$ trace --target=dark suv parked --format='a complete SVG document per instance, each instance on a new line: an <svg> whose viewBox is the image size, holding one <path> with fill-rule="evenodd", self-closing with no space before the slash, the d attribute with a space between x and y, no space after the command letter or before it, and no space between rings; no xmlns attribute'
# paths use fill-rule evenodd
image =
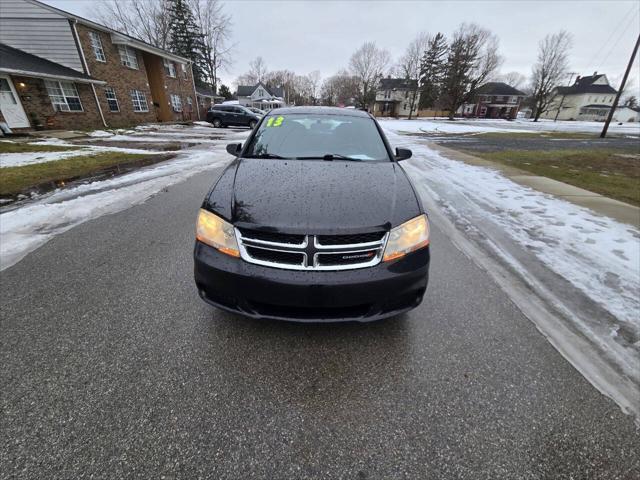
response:
<svg viewBox="0 0 640 480"><path fill-rule="evenodd" d="M195 251L195 280L200 296L214 306L252 317L303 321L374 320L399 314L420 305L427 286L430 259L429 244L429 223L419 198L399 162L410 157L411 151L403 149L392 150L376 120L366 112L326 107L298 107L273 110L264 117L245 143L227 145L227 151L237 157L226 169L204 200L198 218Z"/></svg>
<svg viewBox="0 0 640 480"><path fill-rule="evenodd" d="M207 121L213 124L214 127L233 126L247 126L253 129L258 122L260 117L243 106L235 105L214 105L207 113Z"/></svg>

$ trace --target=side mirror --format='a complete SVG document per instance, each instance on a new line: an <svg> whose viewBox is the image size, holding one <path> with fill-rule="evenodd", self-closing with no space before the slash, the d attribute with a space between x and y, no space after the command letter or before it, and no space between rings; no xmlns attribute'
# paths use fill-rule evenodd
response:
<svg viewBox="0 0 640 480"><path fill-rule="evenodd" d="M396 152L395 159L397 161L405 160L411 158L412 156L412 152L410 149L400 148L396 148Z"/></svg>
<svg viewBox="0 0 640 480"><path fill-rule="evenodd" d="M233 144L228 144L226 147L226 151L230 154L234 156L238 156L240 153L242 149L242 144L238 143L231 143Z"/></svg>

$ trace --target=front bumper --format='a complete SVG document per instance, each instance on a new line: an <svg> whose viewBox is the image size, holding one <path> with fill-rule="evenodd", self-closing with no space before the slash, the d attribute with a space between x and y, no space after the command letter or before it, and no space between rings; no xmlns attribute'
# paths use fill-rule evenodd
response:
<svg viewBox="0 0 640 480"><path fill-rule="evenodd" d="M377 266L353 270L335 271L298 271L259 266L221 253L217 250L200 242L196 242L194 254L195 266L195 280L201 298L216 307L251 317L305 322L372 321L400 314L418 306L421 302L428 283L428 270L430 258L429 246L395 261L381 263Z"/></svg>

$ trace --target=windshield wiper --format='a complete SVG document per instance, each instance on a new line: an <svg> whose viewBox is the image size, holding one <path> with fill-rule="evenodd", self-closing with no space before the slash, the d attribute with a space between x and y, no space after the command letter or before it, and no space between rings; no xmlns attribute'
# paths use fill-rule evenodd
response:
<svg viewBox="0 0 640 480"><path fill-rule="evenodd" d="M335 159L339 159L349 161L362 161L362 159L347 156L340 154L326 154L322 156L314 156L296 157L297 159L302 160L322 159L328 161L332 161Z"/></svg>
<svg viewBox="0 0 640 480"><path fill-rule="evenodd" d="M254 155L250 155L242 157L243 158L251 158L270 159L292 159L289 157L285 157L275 154L268 153L263 154Z"/></svg>

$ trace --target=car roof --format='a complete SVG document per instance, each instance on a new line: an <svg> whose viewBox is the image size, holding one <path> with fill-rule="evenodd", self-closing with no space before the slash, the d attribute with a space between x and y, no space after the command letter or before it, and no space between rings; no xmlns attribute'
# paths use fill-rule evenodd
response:
<svg viewBox="0 0 640 480"><path fill-rule="evenodd" d="M266 116L293 114L309 114L332 115L350 116L370 118L370 114L367 112L355 109L351 109L336 107L312 106L301 106L297 107L286 107L274 109L269 112Z"/></svg>

